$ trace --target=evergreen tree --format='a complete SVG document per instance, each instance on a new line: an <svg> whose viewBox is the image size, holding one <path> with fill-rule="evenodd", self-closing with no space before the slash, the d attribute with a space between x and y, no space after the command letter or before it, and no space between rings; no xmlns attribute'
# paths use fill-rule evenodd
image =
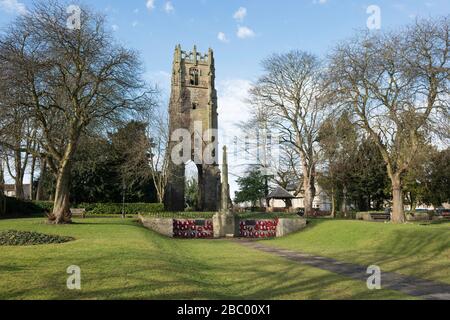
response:
<svg viewBox="0 0 450 320"><path fill-rule="evenodd" d="M240 203L251 202L252 206L256 207L258 202L260 202L259 205L262 206L261 199L265 198L265 178L259 169L253 169L248 171L246 175L237 179L237 182L239 186L239 190L235 194L235 202Z"/></svg>

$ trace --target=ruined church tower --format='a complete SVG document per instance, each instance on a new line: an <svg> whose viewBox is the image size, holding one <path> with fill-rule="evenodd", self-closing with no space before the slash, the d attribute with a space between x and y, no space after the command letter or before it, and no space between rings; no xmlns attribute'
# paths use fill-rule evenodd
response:
<svg viewBox="0 0 450 320"><path fill-rule="evenodd" d="M184 52L178 44L175 49L173 65L170 102L169 109L169 128L171 138L176 130L181 128L189 130L192 149L191 147L190 155L182 155L188 160L193 160L196 164L198 171L198 185L199 189L198 200L198 210L207 211L217 211L220 204L220 172L217 162L218 142L217 131L218 127L217 94L215 87L215 77L214 56L211 48L207 54L198 53L195 45L192 52ZM185 206L185 163L176 164L170 159L168 183L165 195L165 206L168 211L183 211ZM175 137L169 144L169 156L176 147L180 145L180 137Z"/></svg>

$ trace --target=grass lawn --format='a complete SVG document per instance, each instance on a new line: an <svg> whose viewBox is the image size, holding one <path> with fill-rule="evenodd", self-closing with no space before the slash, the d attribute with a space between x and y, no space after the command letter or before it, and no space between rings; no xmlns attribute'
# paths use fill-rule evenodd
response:
<svg viewBox="0 0 450 320"><path fill-rule="evenodd" d="M75 220L75 224L63 226L46 225L42 218L0 220L0 230L27 230L73 237L77 240L68 243L22 247L0 247L0 299L383 299L400 299L411 298L398 292L385 290L367 290L365 282L348 279L329 272L291 262L282 258L250 249L228 240L179 240L164 238L142 227L132 219L124 220L117 218L98 218ZM71 291L66 288L66 268L71 265L80 265L82 274L82 291ZM444 229L437 229L438 237L429 240L439 240ZM300 235L288 238L284 244L295 241ZM305 236L311 236L317 226L305 232ZM327 242L321 240L318 244L319 248ZM284 243L276 241L277 246ZM339 222L336 226L344 226Z"/></svg>
<svg viewBox="0 0 450 320"><path fill-rule="evenodd" d="M336 220L318 219L311 221L307 229L299 233L293 234L283 238L265 242L265 244L329 257L348 262L352 262L364 265L379 265L382 271L393 271L401 274L410 275L442 282L450 283L450 222L426 225L416 223L412 224L399 225L347 220Z"/></svg>

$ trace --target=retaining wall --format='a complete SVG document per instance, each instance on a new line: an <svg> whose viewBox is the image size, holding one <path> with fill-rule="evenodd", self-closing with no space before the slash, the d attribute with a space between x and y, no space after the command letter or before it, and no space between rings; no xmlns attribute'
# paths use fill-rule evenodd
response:
<svg viewBox="0 0 450 320"><path fill-rule="evenodd" d="M152 218L139 215L139 220L145 227L165 236L175 238L182 238L187 239L202 238L207 239L228 237L231 236L244 238L261 239L267 238L282 237L294 232L296 232L306 227L306 220L302 218L292 219L259 219L255 220L241 219L234 217L217 215L212 219L200 219L196 220L192 219L153 218Z"/></svg>

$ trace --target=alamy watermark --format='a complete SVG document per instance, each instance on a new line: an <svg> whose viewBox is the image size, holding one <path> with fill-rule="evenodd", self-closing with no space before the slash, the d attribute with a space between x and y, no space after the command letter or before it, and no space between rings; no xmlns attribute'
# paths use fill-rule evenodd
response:
<svg viewBox="0 0 450 320"><path fill-rule="evenodd" d="M67 278L66 285L69 290L81 290L81 270L80 266L72 265L68 267L66 271L70 276Z"/></svg>
<svg viewBox="0 0 450 320"><path fill-rule="evenodd" d="M274 171L278 168L280 159L280 137L266 128L260 128L256 125L251 131L238 133L224 130L212 129L204 129L203 121L194 121L192 131L185 128L179 128L174 130L170 136L170 153L171 160L174 164L179 165L184 164L192 160L196 165L207 165L220 164L218 141L223 145L228 146L228 162L237 165L258 165L268 173Z"/></svg>
<svg viewBox="0 0 450 320"><path fill-rule="evenodd" d="M67 19L66 26L69 30L80 30L81 28L81 12L82 12L80 7L76 5L72 5L68 6L66 11L68 15L69 15Z"/></svg>
<svg viewBox="0 0 450 320"><path fill-rule="evenodd" d="M377 30L381 29L381 22L382 24L381 15L381 8L377 5L371 5L367 8L366 13L370 15L367 20L367 28L370 30Z"/></svg>
<svg viewBox="0 0 450 320"><path fill-rule="evenodd" d="M381 270L380 266L372 265L367 268L367 274L370 274L366 282L368 290L380 290L381 288Z"/></svg>

